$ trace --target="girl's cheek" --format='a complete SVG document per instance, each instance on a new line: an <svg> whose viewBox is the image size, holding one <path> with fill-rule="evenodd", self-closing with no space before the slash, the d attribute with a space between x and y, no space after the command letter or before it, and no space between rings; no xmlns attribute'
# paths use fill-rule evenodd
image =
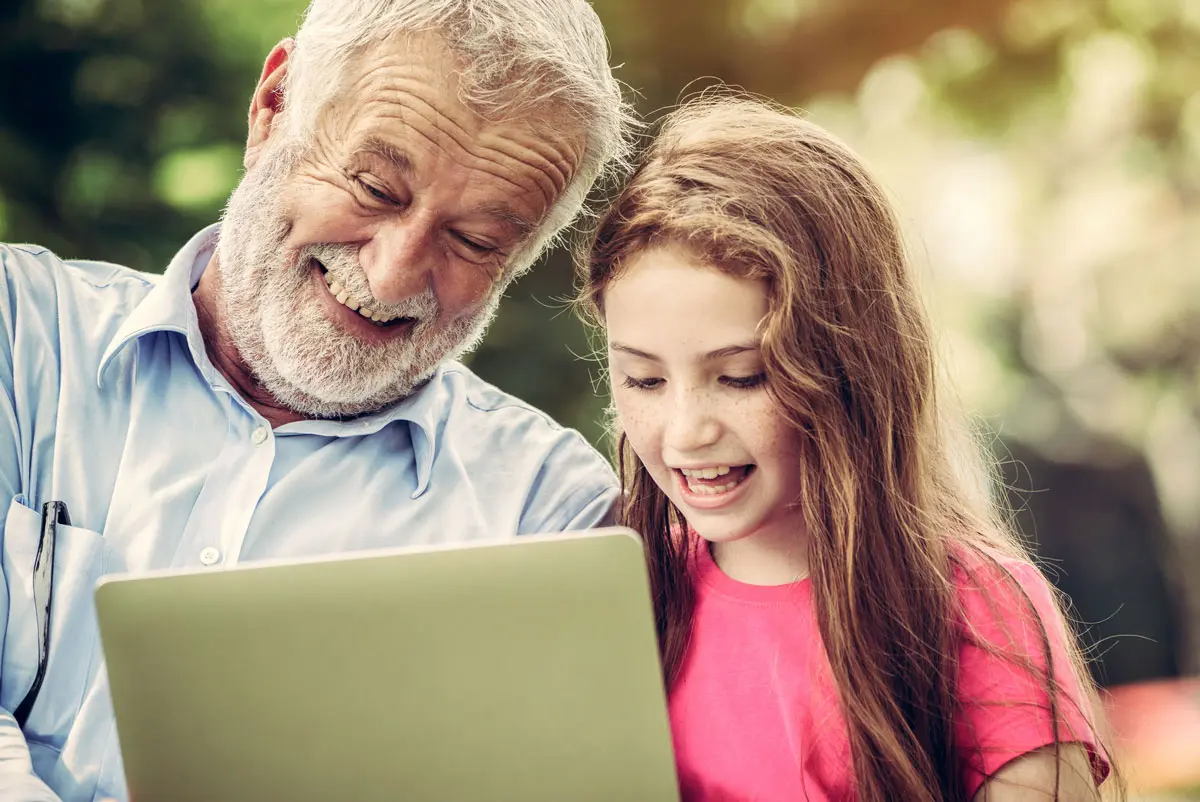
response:
<svg viewBox="0 0 1200 802"><path fill-rule="evenodd" d="M636 441L641 441L645 439L649 428L647 418L644 411L638 409L633 405L626 404L618 407L618 416L623 430L630 439Z"/></svg>
<svg viewBox="0 0 1200 802"><path fill-rule="evenodd" d="M655 438L657 415L644 404L628 399L618 400L616 405L618 422L634 450L644 462L653 457L649 452Z"/></svg>

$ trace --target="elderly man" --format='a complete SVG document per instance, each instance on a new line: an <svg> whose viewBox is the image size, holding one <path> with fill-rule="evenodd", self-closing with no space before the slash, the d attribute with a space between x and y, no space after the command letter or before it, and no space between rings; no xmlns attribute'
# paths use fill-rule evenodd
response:
<svg viewBox="0 0 1200 802"><path fill-rule="evenodd" d="M576 434L477 378L453 358L478 341L504 289L575 216L594 180L625 153L627 118L598 19L584 0L314 0L296 37L273 48L251 101L244 175L219 226L202 231L179 252L160 280L102 262L69 262L29 245L0 247L0 480L11 503L3 527L2 661L0 671L0 799L29 800L124 798L126 791L91 599L95 579L107 572L228 565L242 561L590 527L603 520L617 492L608 464ZM40 511L46 501L63 501L74 526L58 525L47 655L38 648L45 605L34 570L47 566ZM319 705L319 689L295 704Z"/></svg>

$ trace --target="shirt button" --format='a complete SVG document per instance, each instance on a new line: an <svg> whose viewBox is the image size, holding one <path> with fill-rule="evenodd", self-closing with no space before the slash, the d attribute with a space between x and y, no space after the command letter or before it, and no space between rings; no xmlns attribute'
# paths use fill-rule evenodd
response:
<svg viewBox="0 0 1200 802"><path fill-rule="evenodd" d="M205 566L211 566L219 562L221 556L219 550L214 547L205 547L200 554L200 561Z"/></svg>
<svg viewBox="0 0 1200 802"><path fill-rule="evenodd" d="M257 446L262 444L267 440L268 434L267 429L261 425L253 431L251 438L253 444Z"/></svg>

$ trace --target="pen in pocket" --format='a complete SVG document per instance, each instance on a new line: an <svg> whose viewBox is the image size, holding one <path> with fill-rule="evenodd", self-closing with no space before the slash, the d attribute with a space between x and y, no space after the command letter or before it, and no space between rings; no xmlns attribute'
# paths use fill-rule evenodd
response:
<svg viewBox="0 0 1200 802"><path fill-rule="evenodd" d="M23 729L43 683L48 664L53 587L53 570L58 525L70 526L70 517L65 503L61 501L46 501L42 508L40 536L33 569L33 600L36 619L38 643L38 665L33 681L26 695L13 714L19 726Z"/></svg>

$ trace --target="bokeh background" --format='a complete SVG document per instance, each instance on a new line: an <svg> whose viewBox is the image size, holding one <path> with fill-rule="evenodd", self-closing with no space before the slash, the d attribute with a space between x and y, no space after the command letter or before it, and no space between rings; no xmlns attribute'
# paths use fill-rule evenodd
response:
<svg viewBox="0 0 1200 802"><path fill-rule="evenodd" d="M650 116L718 80L798 106L846 139L867 159L892 194L905 224L959 395L987 426L1010 488L1017 521L1074 607L1073 615L1110 699L1138 793L1200 800L1200 708L1200 686L1176 679L1200 668L1200 0L594 0L612 40L613 61L641 111ZM192 232L214 220L239 175L247 101L269 47L294 29L305 3L294 0L0 0L0 240L38 242L67 256L104 259L159 273ZM586 334L565 306L573 285L569 257L560 251L515 286L472 366L484 376L579 429L603 449L604 392Z"/></svg>

